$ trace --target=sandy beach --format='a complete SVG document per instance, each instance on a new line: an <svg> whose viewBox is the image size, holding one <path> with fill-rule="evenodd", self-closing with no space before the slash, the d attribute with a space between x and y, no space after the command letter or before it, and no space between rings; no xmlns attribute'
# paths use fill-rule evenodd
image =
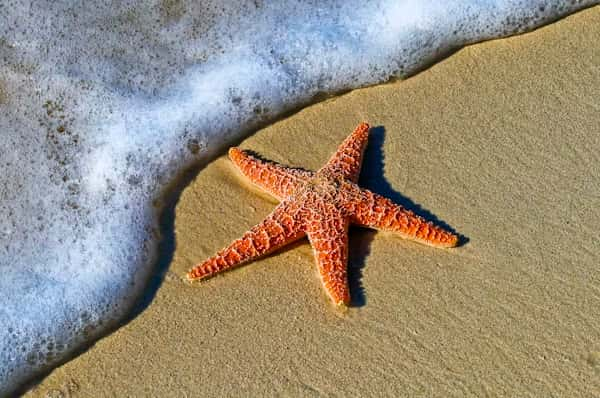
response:
<svg viewBox="0 0 600 398"><path fill-rule="evenodd" d="M183 279L186 271L238 237L272 210L276 202L244 181L224 154L202 169L181 195L175 214L175 253L153 301L139 315L71 361L56 369L25 396L408 396L438 397L529 396L591 397L600 395L600 148L600 7L594 7L525 35L468 46L406 81L357 90L309 107L252 135L238 145L281 163L317 170L361 120L374 126L359 183L459 232L466 243L455 249L434 249L382 233L356 228L350 229L350 278L353 306L342 316L333 308L319 282L311 246L304 240L266 258L191 287Z"/></svg>

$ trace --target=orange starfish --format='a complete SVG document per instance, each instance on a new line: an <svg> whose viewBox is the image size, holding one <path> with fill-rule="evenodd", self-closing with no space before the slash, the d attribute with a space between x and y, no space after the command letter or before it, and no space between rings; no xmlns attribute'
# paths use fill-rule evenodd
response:
<svg viewBox="0 0 600 398"><path fill-rule="evenodd" d="M403 237L436 247L455 247L459 237L437 226L386 198L357 185L364 151L368 140L369 128L368 123L361 123L341 145L328 162L317 172L283 166L277 163L261 160L237 148L230 148L229 156L243 174L259 187L282 201L262 222L252 228L229 246L189 271L187 277L191 281L209 277L272 252L307 235L314 250L322 283L335 304L345 306L350 300L347 272L348 244L348 228L350 223L385 231L395 232Z"/></svg>

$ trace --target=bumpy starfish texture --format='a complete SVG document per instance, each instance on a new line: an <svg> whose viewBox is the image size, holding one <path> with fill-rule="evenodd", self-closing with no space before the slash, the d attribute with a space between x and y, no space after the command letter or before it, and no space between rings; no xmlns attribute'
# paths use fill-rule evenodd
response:
<svg viewBox="0 0 600 398"><path fill-rule="evenodd" d="M190 281L208 278L218 273L261 257L307 235L313 248L322 282L328 294L336 305L347 305L350 300L347 272L348 246L348 228L351 223L379 230L394 232L403 237L436 247L455 247L459 239L456 235L439 227L386 198L357 185L363 157L369 134L369 125L362 122L342 144L326 164L316 172L287 167L274 162L261 160L237 148L229 149L229 157L242 173L256 185L281 201L271 214L230 245L189 271L187 276Z"/></svg>

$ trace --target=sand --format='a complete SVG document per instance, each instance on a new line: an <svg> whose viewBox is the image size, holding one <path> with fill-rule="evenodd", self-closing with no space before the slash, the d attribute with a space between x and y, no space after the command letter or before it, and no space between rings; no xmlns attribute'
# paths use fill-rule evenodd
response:
<svg viewBox="0 0 600 398"><path fill-rule="evenodd" d="M273 160L316 170L359 121L366 120L375 126L363 168L361 184L413 208L422 215L447 224L464 236L467 243L456 249L434 249L388 235L355 228L351 230L350 275L354 306L344 315L337 314L320 286L311 248L306 240L264 259L192 287L181 281L188 267L208 257L266 216L277 202L243 182L225 155L204 167L183 192L175 212L175 251L163 282L151 303L134 319L46 377L28 396L369 396L600 396L600 379L600 130L600 7L595 7L526 35L474 45L464 49L406 81L356 91L313 105L260 131L239 144Z"/></svg>

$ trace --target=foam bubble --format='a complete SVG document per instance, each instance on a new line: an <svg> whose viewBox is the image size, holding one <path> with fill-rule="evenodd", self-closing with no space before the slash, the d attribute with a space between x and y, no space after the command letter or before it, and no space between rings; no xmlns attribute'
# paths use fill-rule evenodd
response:
<svg viewBox="0 0 600 398"><path fill-rule="evenodd" d="M87 2L73 6L71 1L45 1L9 0L0 5L0 128L4 135L0 143L0 308L0 395L5 395L33 375L52 366L86 341L93 339L127 311L151 271L157 243L157 214L152 202L175 175L190 164L214 155L215 149L292 108L305 104L320 93L333 93L409 75L449 51L469 43L522 32L599 1L481 0L419 1L415 0L234 2L209 1Z"/></svg>

